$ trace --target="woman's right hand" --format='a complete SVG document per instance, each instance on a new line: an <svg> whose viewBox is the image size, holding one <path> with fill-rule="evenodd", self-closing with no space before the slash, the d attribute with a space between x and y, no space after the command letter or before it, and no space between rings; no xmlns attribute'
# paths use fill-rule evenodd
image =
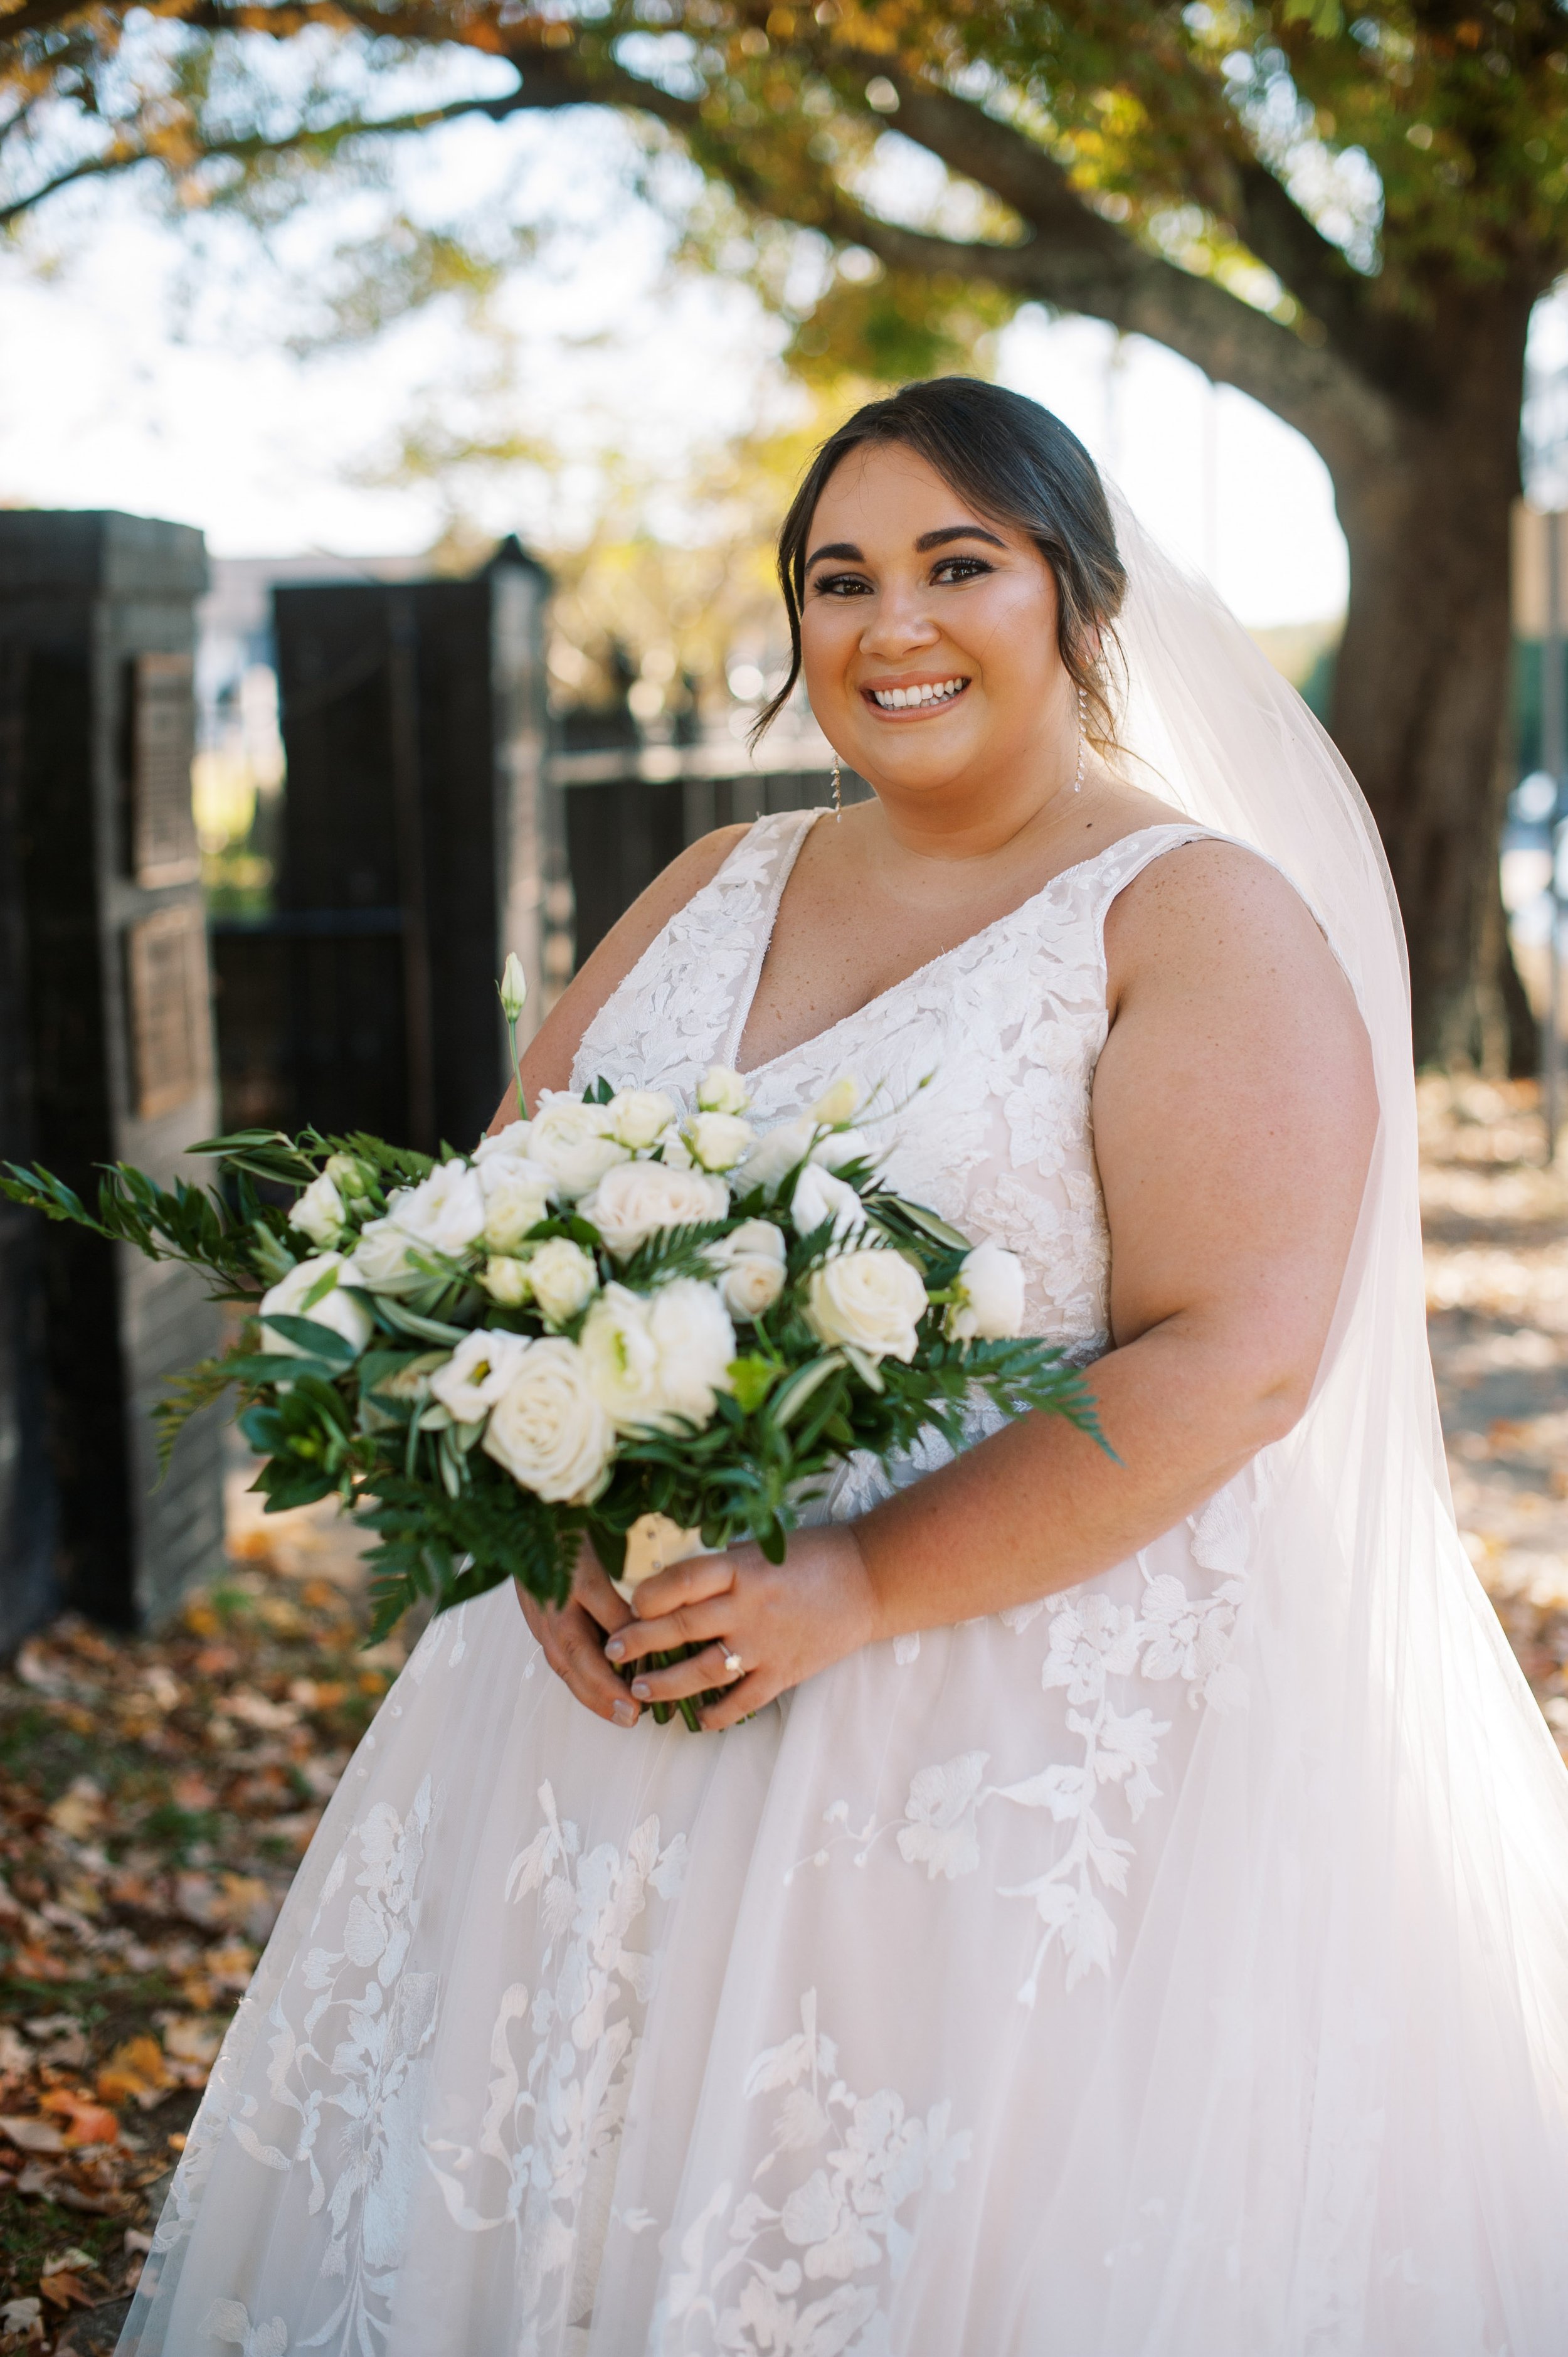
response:
<svg viewBox="0 0 1568 2357"><path fill-rule="evenodd" d="M540 1644L549 1665L586 1709L618 1726L631 1727L640 1717L640 1706L631 1697L624 1682L604 1657L605 1638L628 1623L634 1617L610 1581L586 1539L579 1553L570 1600L558 1609L544 1606L518 1582L514 1582L525 1620Z"/></svg>

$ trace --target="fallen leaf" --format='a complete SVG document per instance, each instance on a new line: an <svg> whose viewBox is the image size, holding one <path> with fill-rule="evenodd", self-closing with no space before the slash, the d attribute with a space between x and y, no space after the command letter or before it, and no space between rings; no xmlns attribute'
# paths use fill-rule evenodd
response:
<svg viewBox="0 0 1568 2357"><path fill-rule="evenodd" d="M55 1828L73 1840L85 1840L97 1827L104 1812L102 1789L90 1777L78 1777L65 1794L48 1809L48 1819Z"/></svg>
<svg viewBox="0 0 1568 2357"><path fill-rule="evenodd" d="M68 2123L63 2146L69 2149L89 2145L112 2144L119 2136L119 2123L115 2114L100 2102L70 2089L51 2089L42 2099L43 2108L66 2116Z"/></svg>
<svg viewBox="0 0 1568 2357"><path fill-rule="evenodd" d="M0 2115L0 2130L18 2148L26 2152L56 2154L65 2150L65 2138L61 2130L51 2121L40 2118L14 2115Z"/></svg>
<svg viewBox="0 0 1568 2357"><path fill-rule="evenodd" d="M73 2304L85 2307L94 2304L94 2295L77 2274L67 2268L40 2276L40 2290L44 2298L63 2309Z"/></svg>
<svg viewBox="0 0 1568 2357"><path fill-rule="evenodd" d="M220 2049L223 2033L222 2026L199 2018L176 2017L166 2021L163 2031L164 2046L169 2055L209 2068Z"/></svg>
<svg viewBox="0 0 1568 2357"><path fill-rule="evenodd" d="M6 2333L26 2332L35 2337L33 2328L41 2326L42 2310L39 2298L31 2295L9 2298L0 2305L0 2330Z"/></svg>
<svg viewBox="0 0 1568 2357"><path fill-rule="evenodd" d="M0 2024L0 2074L20 2073L30 2070L35 2060L32 2049L9 2022Z"/></svg>

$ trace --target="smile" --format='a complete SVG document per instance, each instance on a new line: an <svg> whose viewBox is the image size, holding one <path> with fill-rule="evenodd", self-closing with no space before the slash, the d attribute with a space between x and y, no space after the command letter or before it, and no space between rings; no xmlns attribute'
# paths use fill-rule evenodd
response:
<svg viewBox="0 0 1568 2357"><path fill-rule="evenodd" d="M970 683L969 678L961 676L938 683L922 683L907 687L868 688L862 692L878 710L886 712L930 708L950 704L963 693Z"/></svg>

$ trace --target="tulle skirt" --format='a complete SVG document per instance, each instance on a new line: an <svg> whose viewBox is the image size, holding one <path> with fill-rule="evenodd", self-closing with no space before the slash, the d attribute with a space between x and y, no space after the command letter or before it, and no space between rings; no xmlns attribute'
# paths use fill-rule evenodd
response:
<svg viewBox="0 0 1568 2357"><path fill-rule="evenodd" d="M1324 2060L1322 1962L1335 1844L1355 1829L1323 1825L1316 1855L1279 1857L1273 1892L1240 1888L1246 1814L1273 1785L1297 1792L1312 1763L1274 1753L1245 1609L1257 1501L1246 1480L1135 1559L1046 1603L858 1653L723 1737L608 1726L582 1710L549 1671L508 1587L431 1625L360 1745L316 1835L216 2066L120 2346L143 2357L325 2351L350 2357L686 2357L740 2352L809 2357L1555 2357L1568 2333L1562 2254L1546 2229L1564 2183L1534 2053L1482 2031L1495 2117L1468 2121L1415 2091L1455 2064L1372 2013Z"/></svg>

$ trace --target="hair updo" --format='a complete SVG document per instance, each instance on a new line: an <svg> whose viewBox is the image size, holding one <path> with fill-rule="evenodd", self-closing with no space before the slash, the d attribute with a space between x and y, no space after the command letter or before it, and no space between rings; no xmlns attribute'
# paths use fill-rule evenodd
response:
<svg viewBox="0 0 1568 2357"><path fill-rule="evenodd" d="M1116 746L1111 670L1117 650L1112 628L1127 582L1101 479L1087 449L1057 416L1031 399L984 381L956 376L918 382L857 410L817 451L783 522L778 545L778 568L790 631L791 661L785 684L764 708L751 735L754 742L774 720L800 678L807 544L814 513L829 479L844 457L857 448L899 444L918 454L977 513L1030 536L1053 572L1058 590L1058 645L1064 666L1082 696L1088 740L1103 753Z"/></svg>

